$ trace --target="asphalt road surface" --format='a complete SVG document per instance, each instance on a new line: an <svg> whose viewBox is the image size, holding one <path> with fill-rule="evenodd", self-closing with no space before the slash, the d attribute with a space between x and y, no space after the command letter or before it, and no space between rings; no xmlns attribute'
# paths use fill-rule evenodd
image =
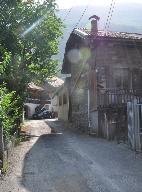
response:
<svg viewBox="0 0 142 192"><path fill-rule="evenodd" d="M50 122L55 128L57 132L53 133L45 120L33 120L25 123L30 126L31 135L33 136L31 140L23 143L19 146L15 148L12 158L11 168L8 174L2 179L0 179L0 192L142 192L142 160L141 155L136 155L126 145L108 141L69 131L65 129L62 123L58 122Z"/></svg>

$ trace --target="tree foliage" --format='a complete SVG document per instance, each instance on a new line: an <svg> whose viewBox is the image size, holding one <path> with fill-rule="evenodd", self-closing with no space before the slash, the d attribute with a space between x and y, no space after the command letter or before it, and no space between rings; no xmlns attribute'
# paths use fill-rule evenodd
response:
<svg viewBox="0 0 142 192"><path fill-rule="evenodd" d="M58 53L58 40L62 33L62 23L60 19L56 16L56 7L55 0L45 0L41 1L35 0L0 0L0 86L0 116L3 119L4 133L5 138L9 138L12 130L15 125L22 114L22 110L26 87L29 82L39 82L46 78L55 74L58 61L54 60L52 57ZM5 86L2 84L5 83Z"/></svg>
<svg viewBox="0 0 142 192"><path fill-rule="evenodd" d="M41 80L49 76L53 75L56 71L57 61L52 59L52 56L58 54L58 39L62 34L61 30L62 26L61 20L56 16L56 5L54 0L42 1L44 2L39 1L29 0L25 1L15 0L4 0L6 1L1 1L0 6L0 50L5 50L9 54L11 58L7 64L2 71L1 75L9 85L10 89L18 91L18 87L21 87L23 89L27 82ZM5 58L5 52L1 51L1 64ZM0 69L4 67L0 66Z"/></svg>
<svg viewBox="0 0 142 192"><path fill-rule="evenodd" d="M15 92L8 92L8 91L3 84L2 86L1 84L0 89L0 116L2 121L4 134L4 138L6 142L10 139L12 134L13 134L16 129L16 127L18 124L19 117L21 116L21 108L18 103L20 99L19 97L15 98Z"/></svg>

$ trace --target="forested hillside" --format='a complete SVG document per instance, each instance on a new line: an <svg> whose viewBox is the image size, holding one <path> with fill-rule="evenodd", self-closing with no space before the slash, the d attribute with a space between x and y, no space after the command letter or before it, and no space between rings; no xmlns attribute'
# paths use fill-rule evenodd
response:
<svg viewBox="0 0 142 192"><path fill-rule="evenodd" d="M138 4L116 4L115 10L112 19L110 27L110 30L114 31L133 32L138 33L142 33L142 6ZM57 56L61 63L62 63L63 56L66 42L71 32L75 26L85 8L84 6L80 6L78 7L73 7L70 13L66 18L66 16L69 10L65 9L60 10L58 13L60 17L64 20L65 19L64 23L66 27L64 31L64 35L62 39L61 38L60 48L60 52ZM90 28L90 23L88 19L91 15L95 14L99 16L100 18L99 25L99 29L103 29L106 21L107 15L109 8L109 4L108 7L100 6L89 6L87 10L78 27L85 27Z"/></svg>

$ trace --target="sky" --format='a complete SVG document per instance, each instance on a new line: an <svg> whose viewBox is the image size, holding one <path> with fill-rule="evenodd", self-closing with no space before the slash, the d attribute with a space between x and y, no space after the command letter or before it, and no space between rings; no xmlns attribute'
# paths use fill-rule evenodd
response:
<svg viewBox="0 0 142 192"><path fill-rule="evenodd" d="M86 5L89 3L89 5L96 5L94 4L99 5L110 5L110 4L112 0L56 0L56 2L59 6L60 9L64 9L69 8L73 6ZM142 0L115 0L117 4L118 3L130 3L128 4L133 3L141 3L142 5Z"/></svg>

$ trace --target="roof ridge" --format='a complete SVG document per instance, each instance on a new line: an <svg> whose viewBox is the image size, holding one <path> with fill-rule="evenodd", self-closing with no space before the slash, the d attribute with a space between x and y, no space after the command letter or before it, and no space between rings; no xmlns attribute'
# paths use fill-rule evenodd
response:
<svg viewBox="0 0 142 192"><path fill-rule="evenodd" d="M123 32L115 31L109 31L107 32L103 30L98 30L97 36L100 37L120 38L127 39L140 39L138 40L142 39L142 34L138 33ZM91 31L91 30L81 27L83 28L75 28L73 32L76 32L77 34L83 36L81 37L88 36L92 36Z"/></svg>

